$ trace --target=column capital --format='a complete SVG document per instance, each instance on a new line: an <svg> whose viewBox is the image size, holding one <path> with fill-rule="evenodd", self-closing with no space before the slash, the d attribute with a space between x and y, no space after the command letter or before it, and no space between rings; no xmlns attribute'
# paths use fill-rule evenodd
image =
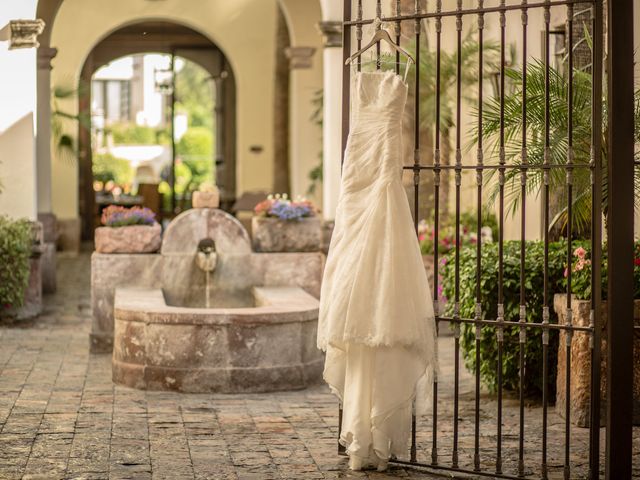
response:
<svg viewBox="0 0 640 480"><path fill-rule="evenodd" d="M19 19L9 21L10 33L9 49L31 48L35 48L39 46L37 38L43 31L46 23L40 19Z"/></svg>
<svg viewBox="0 0 640 480"><path fill-rule="evenodd" d="M57 48L49 47L39 47L37 50L37 61L38 69L48 70L52 70L51 60L56 56L58 52Z"/></svg>
<svg viewBox="0 0 640 480"><path fill-rule="evenodd" d="M308 69L312 67L312 58L317 48L312 47L300 46L295 46L293 47L287 47L285 50L285 54L289 60L289 67L291 70L296 69Z"/></svg>
<svg viewBox="0 0 640 480"><path fill-rule="evenodd" d="M342 47L342 31L343 29L341 21L322 21L317 24L318 31L319 30L323 37L323 47L328 48Z"/></svg>

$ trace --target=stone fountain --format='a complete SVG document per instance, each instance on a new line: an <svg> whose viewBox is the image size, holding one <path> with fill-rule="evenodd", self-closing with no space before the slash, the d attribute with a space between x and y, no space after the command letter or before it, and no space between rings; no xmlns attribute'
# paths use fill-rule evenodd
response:
<svg viewBox="0 0 640 480"><path fill-rule="evenodd" d="M289 253L254 253L248 233L235 218L216 208L199 208L186 211L174 219L165 231L160 252L153 254L92 254L92 303L94 315L91 336L92 351L113 351L113 382L136 388L190 392L260 392L303 388L321 379L322 357L315 345L318 311L318 301L324 256L321 252Z"/></svg>

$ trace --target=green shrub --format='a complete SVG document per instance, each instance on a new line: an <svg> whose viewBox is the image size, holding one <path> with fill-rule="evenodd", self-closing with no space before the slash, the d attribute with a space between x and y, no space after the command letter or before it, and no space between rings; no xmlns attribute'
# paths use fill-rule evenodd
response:
<svg viewBox="0 0 640 480"><path fill-rule="evenodd" d="M93 158L93 163L92 168L94 179L104 183L111 181L119 185L126 185L131 184L134 178L134 172L128 160L124 159L118 158L110 154L96 154Z"/></svg>
<svg viewBox="0 0 640 480"><path fill-rule="evenodd" d="M112 124L108 129L112 135L114 144L119 145L153 145L158 143L157 140L158 135L155 129L151 127L124 123Z"/></svg>
<svg viewBox="0 0 640 480"><path fill-rule="evenodd" d="M13 220L6 216L0 215L0 309L7 308L18 308L22 306L25 292L29 281L31 249L32 245L32 227L30 222L25 219Z"/></svg>
<svg viewBox="0 0 640 480"><path fill-rule="evenodd" d="M211 130L205 127L190 127L181 138L176 147L176 154L185 160L202 158L206 158L213 161L213 135Z"/></svg>
<svg viewBox="0 0 640 480"><path fill-rule="evenodd" d="M526 241L525 275L526 319L528 323L541 323L543 308L543 280L544 242ZM504 316L506 321L519 321L520 267L520 241L508 241L504 242L503 273ZM498 287L498 243L487 243L482 245L482 265L480 281L483 318L497 319ZM460 252L460 317L474 319L476 298L476 246L462 248ZM541 331L527 328L524 389L527 395L538 395L542 390L542 346ZM493 392L497 390L497 373L498 343L496 337L496 327L483 325L480 344L481 352L480 374L483 383ZM519 389L519 327L504 328L503 360L502 371L504 388L508 390ZM564 291L564 271L566 264L566 242L556 242L549 245L549 293L550 323L557 323L557 317L552 307L553 295ZM444 258L442 270L443 292L448 301L445 315L453 317L455 278L455 249ZM475 371L475 326L470 324L461 324L461 344L465 365L470 371ZM554 396L557 356L557 333L551 331L549 351L549 392Z"/></svg>
<svg viewBox="0 0 640 480"><path fill-rule="evenodd" d="M210 129L203 127L190 127L182 137L176 147L176 152L184 164L190 171L189 180L190 184L188 190L196 190L200 184L214 181L213 137Z"/></svg>
<svg viewBox="0 0 640 480"><path fill-rule="evenodd" d="M439 222L438 249L439 254L445 254L455 248L456 230L456 225L455 216L451 215L449 217L441 218ZM477 240L477 213L473 210L468 210L460 214L460 245L463 247L471 244L475 244ZM435 227L424 220L418 225L418 235L421 251L423 255L434 255ZM483 209L481 227L490 227L492 236L495 240L498 232L498 228L496 215L491 211L487 209Z"/></svg>

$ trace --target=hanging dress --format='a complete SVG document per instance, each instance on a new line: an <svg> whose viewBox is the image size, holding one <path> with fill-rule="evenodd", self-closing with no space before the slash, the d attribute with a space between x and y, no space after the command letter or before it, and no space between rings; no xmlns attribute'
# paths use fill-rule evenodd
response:
<svg viewBox="0 0 640 480"><path fill-rule="evenodd" d="M432 300L408 202L402 183L402 120L408 89L402 78L394 72L357 72L353 92L351 125L342 172L341 188L334 228L322 281L317 341L318 348L326 352L324 378L342 403L343 413L340 440L350 457L351 469L373 466L383 471L390 456L405 457L410 436L412 402L415 397L419 408L429 396L436 364L435 326Z"/></svg>

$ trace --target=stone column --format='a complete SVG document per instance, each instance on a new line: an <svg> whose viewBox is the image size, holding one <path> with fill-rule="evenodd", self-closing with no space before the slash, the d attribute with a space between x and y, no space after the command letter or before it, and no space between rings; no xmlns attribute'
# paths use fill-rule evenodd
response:
<svg viewBox="0 0 640 480"><path fill-rule="evenodd" d="M319 23L318 27L323 36L324 78L323 133L323 212L326 220L334 220L339 192L341 167L342 123L342 23L339 16L341 12L331 11L330 4L342 2L327 2L323 6L323 16L325 20Z"/></svg>
<svg viewBox="0 0 640 480"><path fill-rule="evenodd" d="M290 121L289 125L290 173L291 192L293 196L306 194L310 184L309 173L318 163L321 150L319 142L321 133L311 119L311 113L313 109L313 95L318 90L319 66L312 60L317 48L309 46L294 46L286 49L285 53L289 61L290 77Z"/></svg>
<svg viewBox="0 0 640 480"><path fill-rule="evenodd" d="M51 198L51 67L51 60L57 55L57 48L41 47L37 51L37 109L36 156L37 160L38 214L51 213L52 209Z"/></svg>

